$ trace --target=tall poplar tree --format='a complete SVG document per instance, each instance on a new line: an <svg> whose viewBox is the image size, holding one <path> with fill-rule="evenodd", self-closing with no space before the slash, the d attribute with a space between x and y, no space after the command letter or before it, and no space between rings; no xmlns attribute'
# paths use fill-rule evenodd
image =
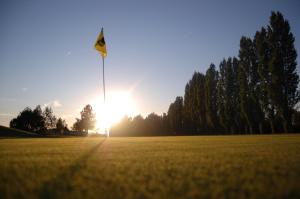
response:
<svg viewBox="0 0 300 199"><path fill-rule="evenodd" d="M188 83L186 86L185 92L184 103L184 107L185 123L188 128L193 133L198 133L206 128L205 104L205 77L202 73L196 72L195 72L192 78Z"/></svg>
<svg viewBox="0 0 300 199"><path fill-rule="evenodd" d="M219 121L220 125L224 128L223 129L227 130L225 115L225 77L226 61L224 58L219 65L219 79L217 85L217 102Z"/></svg>
<svg viewBox="0 0 300 199"><path fill-rule="evenodd" d="M226 61L225 70L225 77L224 86L225 90L224 97L224 109L225 121L226 127L228 132L232 133L232 134L236 132L237 125L236 124L235 119L237 115L237 103L236 105L237 97L237 93L235 77L236 77L235 71L233 67L233 60L230 56Z"/></svg>
<svg viewBox="0 0 300 199"><path fill-rule="evenodd" d="M217 110L218 110L217 103L217 88L218 76L218 72L215 68L215 65L213 64L212 63L206 72L205 79L205 103L206 119L208 127L214 129L217 127L218 123L218 119Z"/></svg>
<svg viewBox="0 0 300 199"><path fill-rule="evenodd" d="M270 47L268 39L268 34L267 30L263 27L262 26L261 30L256 32L255 37L255 42L256 52L258 59L258 69L260 82L259 87L259 98L261 110L263 111L264 117L268 122L269 122L272 133L276 132L275 131L275 112L274 104L272 104L271 97L271 75L269 71L268 65L270 61Z"/></svg>
<svg viewBox="0 0 300 199"><path fill-rule="evenodd" d="M283 128L285 132L290 131L291 127L292 112L295 105L299 100L299 93L297 89L299 81L299 77L296 71L296 64L297 53L294 44L295 39L293 35L290 30L289 22L283 18L283 15L279 12L272 12L270 19L270 25L268 28L269 41L270 49L270 60L268 66L269 71L271 75L270 87L271 101L274 106L277 115L282 118L283 122Z"/></svg>
<svg viewBox="0 0 300 199"><path fill-rule="evenodd" d="M176 133L178 134L182 132L183 130L183 98L179 96L178 96L173 103L170 104L168 111L168 115L169 125L171 129L172 133Z"/></svg>
<svg viewBox="0 0 300 199"><path fill-rule="evenodd" d="M243 116L248 126L246 130L252 133L259 130L262 131L262 124L264 119L260 105L259 100L259 83L258 66L258 62L257 58L254 44L250 38L242 37L240 41L239 60L239 70L238 74L239 78L238 77L239 87L239 96L241 100L240 105L240 109Z"/></svg>

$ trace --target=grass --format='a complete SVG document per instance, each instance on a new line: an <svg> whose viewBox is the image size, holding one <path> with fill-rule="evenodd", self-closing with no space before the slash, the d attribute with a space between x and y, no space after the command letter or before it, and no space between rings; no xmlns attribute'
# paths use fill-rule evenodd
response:
<svg viewBox="0 0 300 199"><path fill-rule="evenodd" d="M0 139L0 198L152 198L287 198L300 198L300 135L262 135L260 136L216 136L174 137L114 138L93 137L79 138L54 138Z"/></svg>

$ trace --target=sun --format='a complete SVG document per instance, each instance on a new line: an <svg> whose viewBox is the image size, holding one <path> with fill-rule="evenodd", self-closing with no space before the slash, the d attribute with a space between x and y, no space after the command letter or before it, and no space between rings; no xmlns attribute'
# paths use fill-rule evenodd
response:
<svg viewBox="0 0 300 199"><path fill-rule="evenodd" d="M105 102L104 104L103 96L100 95L91 101L91 105L96 115L96 121L97 119L96 128L97 132L104 134L106 129L107 132L111 126L116 123L120 121L125 115L130 116L132 116L136 114L136 104L130 92L126 91L113 91L115 92L111 92L107 93Z"/></svg>

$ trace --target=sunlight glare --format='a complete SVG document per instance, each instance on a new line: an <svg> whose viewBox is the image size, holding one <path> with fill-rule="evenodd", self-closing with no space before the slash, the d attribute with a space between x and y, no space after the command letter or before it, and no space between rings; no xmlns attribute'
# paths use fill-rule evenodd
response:
<svg viewBox="0 0 300 199"><path fill-rule="evenodd" d="M130 116L132 116L136 114L136 108L135 103L132 97L130 92L118 91L113 92L107 93L106 100L105 104L104 104L102 95L100 95L95 99L91 101L91 104L95 113L96 113L96 121L97 119L96 128L97 132L102 133L100 134L105 134L105 129L108 131L111 126L116 123L120 121L125 115Z"/></svg>

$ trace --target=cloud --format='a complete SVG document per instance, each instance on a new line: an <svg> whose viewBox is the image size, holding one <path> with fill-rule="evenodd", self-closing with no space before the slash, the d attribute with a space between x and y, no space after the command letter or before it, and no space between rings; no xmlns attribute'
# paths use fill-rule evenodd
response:
<svg viewBox="0 0 300 199"><path fill-rule="evenodd" d="M44 108L48 106L49 108L49 106L55 108L61 107L62 105L59 100L53 100L55 101L48 102L43 105L43 109Z"/></svg>
<svg viewBox="0 0 300 199"><path fill-rule="evenodd" d="M24 92L28 91L28 88L24 87L20 90L22 90L22 92Z"/></svg>
<svg viewBox="0 0 300 199"><path fill-rule="evenodd" d="M66 53L66 56L70 56L72 53L73 52L69 51Z"/></svg>
<svg viewBox="0 0 300 199"><path fill-rule="evenodd" d="M53 107L61 107L62 105L58 100L54 100L52 104L53 104Z"/></svg>

